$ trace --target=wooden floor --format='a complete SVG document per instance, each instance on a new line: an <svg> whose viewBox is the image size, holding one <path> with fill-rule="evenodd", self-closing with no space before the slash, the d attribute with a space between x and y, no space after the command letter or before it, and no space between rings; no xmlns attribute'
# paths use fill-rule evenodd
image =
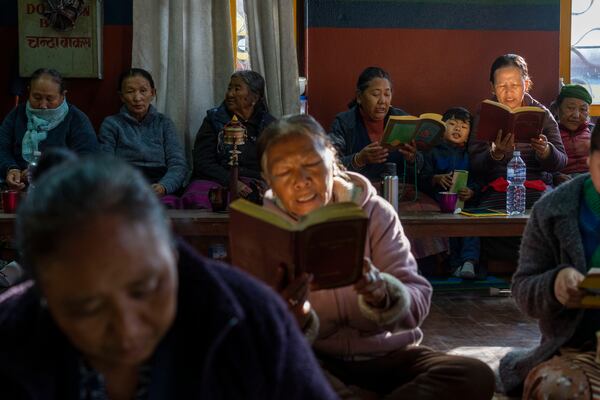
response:
<svg viewBox="0 0 600 400"><path fill-rule="evenodd" d="M487 363L496 372L500 359L509 351L514 348L531 347L537 345L539 338L539 333L536 322L524 316L516 307L512 298L504 296L490 296L489 291L457 292L444 292L438 293L434 293L430 314L422 326L425 336L422 344L441 351L477 358ZM500 399L504 397L494 397Z"/></svg>

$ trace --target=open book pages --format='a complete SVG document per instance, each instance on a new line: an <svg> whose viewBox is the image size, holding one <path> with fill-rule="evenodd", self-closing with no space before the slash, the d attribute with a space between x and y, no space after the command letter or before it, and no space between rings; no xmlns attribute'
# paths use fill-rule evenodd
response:
<svg viewBox="0 0 600 400"><path fill-rule="evenodd" d="M410 143L414 140L419 148L429 148L441 142L445 131L445 126L441 115L433 113L425 113L418 117L414 116L390 116L387 122L381 144L385 147L391 149L397 149L400 145Z"/></svg>

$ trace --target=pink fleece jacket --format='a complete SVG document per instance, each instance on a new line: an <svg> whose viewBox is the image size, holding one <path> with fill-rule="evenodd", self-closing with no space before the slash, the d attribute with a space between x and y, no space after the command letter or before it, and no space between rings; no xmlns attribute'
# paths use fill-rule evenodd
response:
<svg viewBox="0 0 600 400"><path fill-rule="evenodd" d="M418 343L422 340L423 334L419 327L429 312L432 289L427 280L418 274L416 262L410 250L410 245L396 213L389 203L379 196L368 180L359 174L347 172L351 179L351 184L335 177L333 202L353 201L360 205L369 217L369 224L367 238L365 245L365 254L380 271L387 284L391 299L396 299L388 309L378 309L369 305L355 291L352 286L311 292L309 299L320 320L320 327L318 336L314 343L315 349L320 352L346 359L355 359L371 358ZM276 203L272 192L268 191L265 197L264 206L281 214L286 214Z"/></svg>
<svg viewBox="0 0 600 400"><path fill-rule="evenodd" d="M583 173L588 171L587 158L589 154L591 134L591 128L590 124L586 123L578 127L575 132L571 132L560 123L559 126L561 136L568 159L566 167L560 171L564 174Z"/></svg>

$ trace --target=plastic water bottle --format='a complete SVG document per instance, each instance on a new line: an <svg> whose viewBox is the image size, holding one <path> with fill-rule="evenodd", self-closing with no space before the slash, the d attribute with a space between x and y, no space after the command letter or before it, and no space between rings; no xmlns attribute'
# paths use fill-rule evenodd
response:
<svg viewBox="0 0 600 400"><path fill-rule="evenodd" d="M396 165L395 163L384 163L383 184L383 196L394 208L397 213L398 209L398 179Z"/></svg>
<svg viewBox="0 0 600 400"><path fill-rule="evenodd" d="M303 95L301 95L300 98L300 114L307 114L307 97Z"/></svg>
<svg viewBox="0 0 600 400"><path fill-rule="evenodd" d="M525 212L526 204L526 189L524 185L526 178L526 165L520 156L520 151L513 151L513 157L507 165L507 181L510 183L507 189L506 206L507 213L510 215L520 215Z"/></svg>
<svg viewBox="0 0 600 400"><path fill-rule="evenodd" d="M42 153L38 150L34 150L30 163L28 164L27 171L27 176L29 184L32 185L33 183L33 179L32 177L38 164L39 159Z"/></svg>

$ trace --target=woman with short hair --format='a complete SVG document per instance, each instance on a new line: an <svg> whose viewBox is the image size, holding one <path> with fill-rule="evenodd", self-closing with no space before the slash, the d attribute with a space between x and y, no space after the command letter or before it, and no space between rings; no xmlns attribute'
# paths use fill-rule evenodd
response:
<svg viewBox="0 0 600 400"><path fill-rule="evenodd" d="M333 394L322 376L310 350L278 296L236 269L201 257L187 245L173 239L164 209L141 173L121 160L104 156L60 165L47 172L21 205L17 216L17 240L22 262L34 279L16 286L0 296L0 369L1 397L8 399L72 400L85 399L334 399Z"/></svg>

